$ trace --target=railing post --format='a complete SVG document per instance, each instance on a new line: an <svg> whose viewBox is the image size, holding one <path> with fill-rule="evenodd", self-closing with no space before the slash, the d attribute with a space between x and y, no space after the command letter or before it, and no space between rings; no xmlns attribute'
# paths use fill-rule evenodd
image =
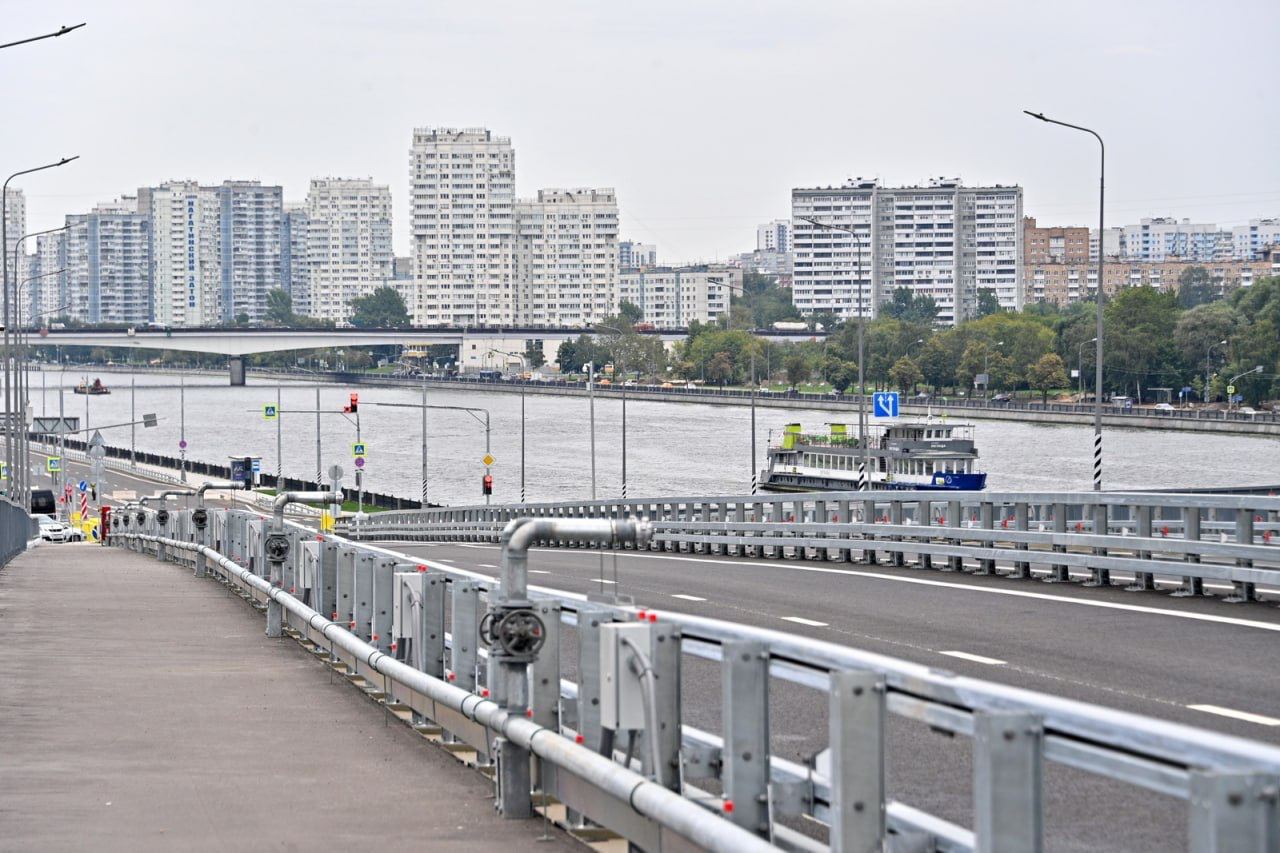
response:
<svg viewBox="0 0 1280 853"><path fill-rule="evenodd" d="M1235 539L1238 544L1252 545L1254 537L1254 523L1253 510L1248 508L1236 509ZM1239 603L1257 600L1254 582L1233 581L1234 590L1231 595L1222 600L1228 603ZM1252 567L1252 560L1242 558L1236 560L1236 566L1241 567Z"/></svg>
<svg viewBox="0 0 1280 853"><path fill-rule="evenodd" d="M531 701L532 719L537 723L556 732L560 732L560 648L561 604L546 600L536 602L534 607L543 623L545 639L542 648L530 666L532 683Z"/></svg>
<svg viewBox="0 0 1280 853"><path fill-rule="evenodd" d="M1182 507L1183 535L1184 541L1200 542L1201 537L1201 509L1197 506ZM1183 577L1183 586L1172 593L1172 597L1204 596L1203 578L1189 575ZM1184 555L1184 562L1198 564L1201 560L1200 553L1188 553Z"/></svg>
<svg viewBox="0 0 1280 853"><path fill-rule="evenodd" d="M1260 773L1238 772L1214 772L1194 770L1190 773L1189 849L1206 853L1227 853L1231 851L1273 851L1280 848L1280 832L1277 821L1277 779Z"/></svg>
<svg viewBox="0 0 1280 853"><path fill-rule="evenodd" d="M339 551L336 579L336 593L333 620L348 628L353 627L355 592L355 565L358 558L356 550L352 548L344 548Z"/></svg>
<svg viewBox="0 0 1280 853"><path fill-rule="evenodd" d="M594 752L602 752L602 740L603 730L601 722L600 696L601 686L600 661L601 634L600 625L611 620L606 609L590 606L583 606L578 610L579 682L577 709L577 733L583 736L585 745Z"/></svg>
<svg viewBox="0 0 1280 853"><path fill-rule="evenodd" d="M677 792L681 791L681 750L682 746L681 703L681 657L682 631L677 625L659 623L651 633L650 657L655 673L655 692L658 730L656 734L646 732L644 737L656 736L660 765L654 773L659 784ZM651 771L649 749L645 748L641 750L646 774Z"/></svg>
<svg viewBox="0 0 1280 853"><path fill-rule="evenodd" d="M915 525L923 527L919 539L923 542L927 543L932 541L932 536L928 534L932 523L932 503L927 500L920 500L916 507ZM918 554L919 567L923 569L933 569L932 555L921 550Z"/></svg>
<svg viewBox="0 0 1280 853"><path fill-rule="evenodd" d="M840 533L840 538L842 542L847 542L850 537L849 531L847 527L851 522L851 502L847 500L840 500L837 504L838 523L844 528ZM842 562L852 562L853 559L852 550L846 547L841 547L838 552L838 559Z"/></svg>
<svg viewBox="0 0 1280 853"><path fill-rule="evenodd" d="M372 566L371 625L370 642L385 654L390 652L395 592L395 560L387 558L377 558Z"/></svg>
<svg viewBox="0 0 1280 853"><path fill-rule="evenodd" d="M1136 508L1136 520L1137 524L1136 533L1139 538L1150 539L1152 535L1152 507L1148 505L1141 505ZM1151 591L1155 589L1154 574L1150 572L1137 572L1131 585L1126 587L1126 591ZM1152 551L1140 548L1137 552L1138 559L1151 560Z"/></svg>
<svg viewBox="0 0 1280 853"><path fill-rule="evenodd" d="M1037 715L1019 712L992 712L980 711L974 714L973 755L975 832L977 853L1036 853L1043 849L1043 723Z"/></svg>
<svg viewBox="0 0 1280 853"><path fill-rule="evenodd" d="M980 503L979 510L979 517L981 529L991 533L994 529L994 505L990 500L985 500ZM984 558L979 560L979 567L975 573L979 575L995 575L996 564L994 559ZM992 540L988 539L982 542L982 548L992 549L996 546Z"/></svg>
<svg viewBox="0 0 1280 853"><path fill-rule="evenodd" d="M885 802L885 733L884 729L886 694L883 676L875 672L862 671L832 671L829 699L830 781L831 786L829 843L833 853L871 853L882 850L886 831Z"/></svg>
<svg viewBox="0 0 1280 853"><path fill-rule="evenodd" d="M960 501L954 500L947 503L946 525L958 530L963 527L961 515L962 507ZM949 557L946 566L941 570L958 572L963 571L963 557L957 554ZM954 547L959 547L962 543L962 539L954 538L947 541Z"/></svg>
<svg viewBox="0 0 1280 853"><path fill-rule="evenodd" d="M1052 508L1053 533L1057 536L1065 536L1067 529L1067 511L1065 503L1053 503ZM1050 583L1056 583L1069 582L1069 568L1064 564L1056 564L1051 567L1050 575L1044 581ZM1056 553L1066 553L1066 544L1054 544L1051 549Z"/></svg>
<svg viewBox="0 0 1280 853"><path fill-rule="evenodd" d="M1014 504L1014 512L1015 530L1024 533L1029 530L1029 511L1028 504L1022 500ZM1016 561L1014 567L1015 571L1013 576L1020 579L1028 579L1032 578L1030 562L1025 561ZM1016 544L1016 550L1025 551L1029 550L1029 543L1021 541Z"/></svg>
<svg viewBox="0 0 1280 853"><path fill-rule="evenodd" d="M1095 537L1099 536L1104 537L1109 536L1108 506L1102 502L1093 506L1093 518L1092 533ZM1093 566L1091 578L1082 585L1089 587L1095 587L1110 586L1110 569ZM1106 547L1095 547L1092 552L1096 556L1106 556L1108 552Z"/></svg>
<svg viewBox="0 0 1280 853"><path fill-rule="evenodd" d="M359 552L356 557L354 573L352 632L363 640L368 641L372 632L373 610L373 581L375 556L370 553Z"/></svg>
<svg viewBox="0 0 1280 853"><path fill-rule="evenodd" d="M480 616L479 583L472 581L455 581L453 585L450 666L456 686L471 692L475 692L479 642L478 625Z"/></svg>
<svg viewBox="0 0 1280 853"><path fill-rule="evenodd" d="M771 836L769 800L768 796L770 771L768 654L763 643L756 641L730 641L722 644L723 674L722 716L724 729L723 768L723 787L725 799L733 805L727 816L732 822L767 839Z"/></svg>
<svg viewBox="0 0 1280 853"><path fill-rule="evenodd" d="M903 503L899 500L891 500L889 511L889 524L900 527L903 523ZM898 567L903 566L905 561L905 553L899 544L891 553L891 565ZM893 543L901 543L904 538L900 535L891 536Z"/></svg>

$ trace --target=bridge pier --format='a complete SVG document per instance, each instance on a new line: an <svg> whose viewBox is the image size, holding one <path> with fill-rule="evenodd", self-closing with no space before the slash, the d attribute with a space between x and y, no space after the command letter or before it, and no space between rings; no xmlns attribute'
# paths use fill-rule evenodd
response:
<svg viewBox="0 0 1280 853"><path fill-rule="evenodd" d="M245 379L245 364L243 356L230 356L228 364L229 368L230 386L243 386L246 384Z"/></svg>

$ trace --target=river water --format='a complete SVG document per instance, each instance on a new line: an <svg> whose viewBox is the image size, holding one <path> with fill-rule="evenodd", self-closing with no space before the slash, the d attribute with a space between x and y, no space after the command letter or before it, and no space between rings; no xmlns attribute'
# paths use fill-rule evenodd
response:
<svg viewBox="0 0 1280 853"><path fill-rule="evenodd" d="M749 408L630 400L627 405L628 493L630 497L747 494L751 483ZM1207 487L1280 482L1280 439L1171 431L1108 429L1104 437L1104 484L1107 489ZM418 409L375 407L374 402L418 404L420 390L321 385L321 432L324 469L340 463L352 485L354 426L338 414L352 389L360 392L362 437L367 446L366 489L416 498L420 490L421 415ZM984 421L974 431L991 490L1073 490L1091 487L1091 427ZM276 384L251 377L246 387L229 387L224 373L186 376L185 425L188 458L225 463L230 456L261 455L265 472L276 471L276 422L263 419L262 406L276 403ZM32 376L32 403L35 414L58 414L58 383L65 383L65 413L83 418L88 405L88 426L130 421L130 381L136 379L136 412L159 414L158 427L136 430L138 449L178 457L181 424L178 375L102 373L111 395L85 397L69 392L84 373L50 371ZM526 494L529 501L587 498L592 493L588 399L530 394L526 399ZM429 411L429 500L449 504L481 502L485 428L464 411ZM429 404L486 408L490 411L495 503L519 500L521 398L511 393L431 389ZM292 381L282 383L283 468L287 476L314 478L316 415L294 411L315 409L315 386ZM612 398L596 401L597 496L604 498L621 495L621 402ZM789 422L800 421L807 430L821 431L830 420L849 421L850 412L757 408L757 444L762 465L767 441ZM126 427L103 431L109 445L128 448L131 431Z"/></svg>

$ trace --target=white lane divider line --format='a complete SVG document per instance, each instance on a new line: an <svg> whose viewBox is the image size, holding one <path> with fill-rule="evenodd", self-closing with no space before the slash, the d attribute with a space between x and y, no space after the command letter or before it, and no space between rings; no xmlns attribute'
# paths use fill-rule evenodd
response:
<svg viewBox="0 0 1280 853"><path fill-rule="evenodd" d="M944 650L939 652L941 654L977 663L994 666L1007 664L1007 661L961 651L953 650Z"/></svg>
<svg viewBox="0 0 1280 853"><path fill-rule="evenodd" d="M592 578L589 582L594 583L612 585L616 583L616 582L612 580L596 578Z"/></svg>
<svg viewBox="0 0 1280 853"><path fill-rule="evenodd" d="M482 563L477 564L481 567L490 568L498 568L498 566L494 564Z"/></svg>
<svg viewBox="0 0 1280 853"><path fill-rule="evenodd" d="M801 617L787 616L789 617L780 617L785 621L812 627L827 627L828 623L808 619Z"/></svg>
<svg viewBox="0 0 1280 853"><path fill-rule="evenodd" d="M671 597L688 601L697 602L703 602L707 600L706 598L684 594L672 594Z"/></svg>
<svg viewBox="0 0 1280 853"><path fill-rule="evenodd" d="M551 572L544 570L537 570L529 569L526 571L530 574L551 574Z"/></svg>
<svg viewBox="0 0 1280 853"><path fill-rule="evenodd" d="M1186 706L1190 709L1267 726L1280 726L1280 719L1209 704L1196 704Z"/></svg>

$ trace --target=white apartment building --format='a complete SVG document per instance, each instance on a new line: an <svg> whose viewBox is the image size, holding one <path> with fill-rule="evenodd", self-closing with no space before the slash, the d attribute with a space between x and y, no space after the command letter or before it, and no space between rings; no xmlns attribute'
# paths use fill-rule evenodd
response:
<svg viewBox="0 0 1280 853"><path fill-rule="evenodd" d="M375 184L369 179L324 178L312 180L306 202L308 223L307 272L309 282L308 315L345 324L350 320L352 300L371 293L392 277L394 256L392 246L391 194L388 186Z"/></svg>
<svg viewBox="0 0 1280 853"><path fill-rule="evenodd" d="M516 300L515 323L526 326L587 326L615 313L618 301L618 207L613 189L539 189L536 199L518 200L515 206L516 234Z"/></svg>
<svg viewBox="0 0 1280 853"><path fill-rule="evenodd" d="M1270 247L1280 246L1280 219L1269 218L1267 219L1251 219L1247 225L1233 226L1231 232L1234 258L1240 260L1258 260L1263 258L1264 251Z"/></svg>
<svg viewBox="0 0 1280 853"><path fill-rule="evenodd" d="M213 326L222 320L221 225L221 201L215 188L202 187L194 181L165 182L156 188L140 188L138 196L139 210L151 218L153 319L160 324L178 326Z"/></svg>
<svg viewBox="0 0 1280 853"><path fill-rule="evenodd" d="M136 198L127 197L113 203L98 205L90 213L67 215L62 254L64 267L62 291L66 306L65 315L82 322L144 324L152 317L151 270L151 218L138 212Z"/></svg>
<svg viewBox="0 0 1280 853"><path fill-rule="evenodd" d="M24 264L19 260L18 269L14 265L14 251L22 237L26 232L26 207L25 196L21 188L9 188L4 198L4 222L6 241L4 248L5 253L3 262L7 269L11 299L17 293L20 272ZM24 249L19 255L26 254Z"/></svg>
<svg viewBox="0 0 1280 853"><path fill-rule="evenodd" d="M1021 187L964 187L959 179L935 179L920 187L882 188L877 180L856 178L839 187L793 189L792 195L794 268L792 286L794 304L804 314L830 313L839 317L874 316L896 288L907 287L914 295L930 296L939 304L938 323L953 324L974 311L979 289L994 290L1003 308L1021 309L1022 193Z"/></svg>
<svg viewBox="0 0 1280 853"><path fill-rule="evenodd" d="M306 203L285 203L282 218L281 241L281 288L290 294L292 310L296 315L311 316L311 294L308 267L308 219Z"/></svg>
<svg viewBox="0 0 1280 853"><path fill-rule="evenodd" d="M792 241L792 221L785 219L779 219L771 222L762 224L757 227L757 251L787 253L791 251Z"/></svg>
<svg viewBox="0 0 1280 853"><path fill-rule="evenodd" d="M619 270L630 269L648 266L657 266L657 245L628 240L618 242L618 266Z"/></svg>
<svg viewBox="0 0 1280 853"><path fill-rule="evenodd" d="M1119 227L1109 227L1104 230L1103 245L1105 253L1105 258L1117 258L1121 255L1123 240L1123 229ZM1090 228L1089 256L1091 261L1096 262L1098 257L1098 228Z"/></svg>
<svg viewBox="0 0 1280 853"><path fill-rule="evenodd" d="M416 325L512 325L515 320L515 175L514 152L509 138L494 136L488 129L415 128L410 155L410 199L412 250L416 297L408 306Z"/></svg>
<svg viewBox="0 0 1280 853"><path fill-rule="evenodd" d="M261 322L265 316L267 292L281 286L281 242L283 211L282 186L263 186L259 181L225 181L215 189L220 203L221 295L222 320L226 322L245 315L251 323Z"/></svg>
<svg viewBox="0 0 1280 853"><path fill-rule="evenodd" d="M1224 250L1230 255L1230 245L1225 245L1231 235L1224 235L1215 224L1195 224L1186 219L1179 221L1172 218L1142 218L1139 223L1123 226L1122 233L1122 255L1124 259L1156 262L1179 260L1209 262L1221 258Z"/></svg>
<svg viewBox="0 0 1280 853"><path fill-rule="evenodd" d="M29 283L23 304L29 308L25 313L29 321L45 325L66 314L62 306L67 305L64 270L66 265L64 232L40 235L36 239L35 253L31 254L28 275Z"/></svg>
<svg viewBox="0 0 1280 853"><path fill-rule="evenodd" d="M722 266L695 266L682 268L664 267L622 271L619 277L619 298L640 307L642 314L641 322L652 324L658 328L686 328L692 322L709 323L729 311L732 294L742 289L742 269Z"/></svg>

